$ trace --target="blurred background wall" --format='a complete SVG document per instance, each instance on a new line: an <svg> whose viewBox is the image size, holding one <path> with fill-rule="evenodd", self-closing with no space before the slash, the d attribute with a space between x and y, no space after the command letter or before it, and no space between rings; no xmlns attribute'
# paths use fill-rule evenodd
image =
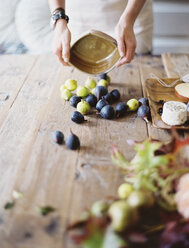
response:
<svg viewBox="0 0 189 248"><path fill-rule="evenodd" d="M189 0L154 0L153 8L154 14L154 29L153 50L153 54L160 54L164 52L181 53L189 53Z"/></svg>

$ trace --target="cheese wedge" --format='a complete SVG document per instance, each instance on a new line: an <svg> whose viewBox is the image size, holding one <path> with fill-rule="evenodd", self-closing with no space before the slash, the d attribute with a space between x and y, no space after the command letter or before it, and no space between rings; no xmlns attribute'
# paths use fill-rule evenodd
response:
<svg viewBox="0 0 189 248"><path fill-rule="evenodd" d="M183 100L189 101L189 83L182 83L175 86L175 92L176 96Z"/></svg>
<svg viewBox="0 0 189 248"><path fill-rule="evenodd" d="M164 122L169 125L173 126L176 125L180 125L184 124L187 120L187 108L186 104L185 104L181 102L175 101L169 101L165 103L164 102L163 108L163 112L161 117L163 121Z"/></svg>

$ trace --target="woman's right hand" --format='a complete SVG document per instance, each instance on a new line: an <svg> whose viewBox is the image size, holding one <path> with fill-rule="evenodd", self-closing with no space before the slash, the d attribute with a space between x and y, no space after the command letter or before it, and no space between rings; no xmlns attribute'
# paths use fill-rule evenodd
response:
<svg viewBox="0 0 189 248"><path fill-rule="evenodd" d="M53 39L52 48L53 53L58 56L59 61L64 65L67 66L69 66L70 49L71 35L70 30L68 29L66 20L62 19L60 19L56 22L56 26L55 26Z"/></svg>
<svg viewBox="0 0 189 248"><path fill-rule="evenodd" d="M130 25L130 23L125 23L127 22L123 19L125 18L120 18L119 22L116 27L116 33L118 48L119 53L121 58L117 65L117 67L127 63L130 63L134 56L136 47L136 40L135 35L133 29L133 25Z"/></svg>

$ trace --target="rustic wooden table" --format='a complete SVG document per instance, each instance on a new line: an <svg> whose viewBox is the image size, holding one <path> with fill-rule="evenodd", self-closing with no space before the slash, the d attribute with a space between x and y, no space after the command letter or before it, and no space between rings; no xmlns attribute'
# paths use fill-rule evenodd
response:
<svg viewBox="0 0 189 248"><path fill-rule="evenodd" d="M93 202L108 195L116 195L117 188L123 179L116 167L111 163L111 143L115 144L125 155L130 160L135 153L128 145L125 139L134 139L140 141L149 136L165 141L171 140L170 131L155 129L149 122L148 126L144 121L136 117L136 113L117 120L105 120L94 115L88 116L86 124L78 125L69 120L73 109L69 104L60 98L60 85L67 79L71 77L77 79L79 84L83 84L87 76L71 67L64 69L53 55L34 56L30 55L5 55L0 57L0 199L0 248L67 248L75 247L66 236L65 229L67 224L78 218L82 210L90 207ZM126 101L132 97L139 98L145 94L144 83L151 71L160 77L177 77L188 73L189 55L175 55L165 54L160 57L154 57L148 56L135 58L131 64L109 72L112 80L110 89L116 88L120 90L122 100ZM64 146L59 146L52 143L51 139L53 130L62 130L64 134L68 135L70 127L80 138L82 148L78 151L70 151ZM13 208L8 210L4 209L5 202L13 200L12 195L13 189L23 193L23 198L18 200ZM47 205L55 207L56 211L45 217L41 216L37 210L37 206L45 206Z"/></svg>

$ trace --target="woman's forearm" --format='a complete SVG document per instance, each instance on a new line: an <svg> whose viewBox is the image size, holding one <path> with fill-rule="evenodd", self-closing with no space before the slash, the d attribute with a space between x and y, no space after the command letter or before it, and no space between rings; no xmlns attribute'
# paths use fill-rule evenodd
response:
<svg viewBox="0 0 189 248"><path fill-rule="evenodd" d="M48 0L51 13L57 8L61 8L65 9L65 0Z"/></svg>
<svg viewBox="0 0 189 248"><path fill-rule="evenodd" d="M71 34L68 27L67 26L67 21L64 19L61 18L57 20L55 25L53 35L52 50L54 54L56 54L59 59L60 62L64 65L69 65L70 49ZM58 8L61 8L65 9L65 0L48 0L51 13L53 13L54 10Z"/></svg>
<svg viewBox="0 0 189 248"><path fill-rule="evenodd" d="M116 27L116 35L119 53L120 53L121 59L117 65L118 66L123 65L121 64L129 63L133 59L136 47L136 40L133 28L135 21L141 10L146 0L128 0L127 6L122 14Z"/></svg>
<svg viewBox="0 0 189 248"><path fill-rule="evenodd" d="M141 10L144 5L144 2L145 4L146 0L128 0L128 3L122 15L122 18L124 18L126 24L129 24L134 25L134 23Z"/></svg>

